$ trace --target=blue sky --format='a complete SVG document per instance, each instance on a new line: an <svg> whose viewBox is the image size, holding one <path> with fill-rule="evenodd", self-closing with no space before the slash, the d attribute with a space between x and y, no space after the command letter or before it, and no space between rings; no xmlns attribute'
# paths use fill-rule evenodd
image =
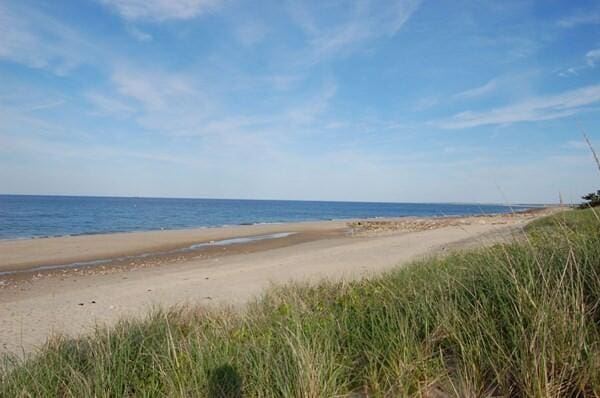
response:
<svg viewBox="0 0 600 398"><path fill-rule="evenodd" d="M355 1L115 0L41 1L1 1L0 7L0 193L394 201L519 202L554 202L560 191L566 200L577 201L582 194L600 188L600 175L580 135L583 127L600 151L600 4L596 1Z"/></svg>

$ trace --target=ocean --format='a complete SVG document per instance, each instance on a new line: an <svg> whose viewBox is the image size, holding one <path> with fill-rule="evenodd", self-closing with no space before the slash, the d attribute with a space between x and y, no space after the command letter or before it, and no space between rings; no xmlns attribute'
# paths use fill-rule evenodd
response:
<svg viewBox="0 0 600 398"><path fill-rule="evenodd" d="M105 197L55 196L0 195L0 240L14 239L140 231L163 230L257 224L340 219L415 216L450 216L501 213L522 210L532 207L524 205L515 207L485 204L407 203L335 202L321 201L245 200L223 199L184 199L162 198Z"/></svg>

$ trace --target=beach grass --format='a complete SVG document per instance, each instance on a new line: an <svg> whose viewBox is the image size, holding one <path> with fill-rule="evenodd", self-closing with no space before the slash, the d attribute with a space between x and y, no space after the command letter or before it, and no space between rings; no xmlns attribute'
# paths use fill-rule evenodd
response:
<svg viewBox="0 0 600 398"><path fill-rule="evenodd" d="M34 356L24 360L6 356L0 372L0 395L8 397L68 396L120 397L125 396L288 397L486 396L565 397L600 396L600 219L594 209L566 211L534 222L526 228L526 238L509 243L422 260L387 273L354 282L323 282L317 285L290 285L274 288L242 312L189 307L155 311L142 320L125 320L110 329L98 329L94 335L77 339L54 338Z"/></svg>

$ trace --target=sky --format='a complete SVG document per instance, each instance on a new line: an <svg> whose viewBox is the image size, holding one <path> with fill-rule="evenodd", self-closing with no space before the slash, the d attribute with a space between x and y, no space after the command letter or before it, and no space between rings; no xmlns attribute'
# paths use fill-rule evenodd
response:
<svg viewBox="0 0 600 398"><path fill-rule="evenodd" d="M600 152L600 3L596 1L459 0L269 1L203 0L2 0L0 6L0 193L132 196L420 202L556 203L560 193L566 201L578 202L581 195L600 188L600 174L581 135L584 130Z"/></svg>

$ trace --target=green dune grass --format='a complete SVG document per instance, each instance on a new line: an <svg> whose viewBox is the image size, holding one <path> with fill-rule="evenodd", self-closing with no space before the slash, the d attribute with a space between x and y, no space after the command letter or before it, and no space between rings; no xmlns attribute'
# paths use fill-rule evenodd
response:
<svg viewBox="0 0 600 398"><path fill-rule="evenodd" d="M95 335L78 339L53 339L37 355L24 361L6 357L0 376L2 396L94 396L321 397L346 396L513 396L536 397L561 396L600 396L600 218L591 210L566 211L533 223L526 229L527 240L425 260L370 279L347 283L323 283L316 286L292 285L273 289L241 314L232 311L189 308L156 311L141 321L124 321L112 328L96 330Z"/></svg>

